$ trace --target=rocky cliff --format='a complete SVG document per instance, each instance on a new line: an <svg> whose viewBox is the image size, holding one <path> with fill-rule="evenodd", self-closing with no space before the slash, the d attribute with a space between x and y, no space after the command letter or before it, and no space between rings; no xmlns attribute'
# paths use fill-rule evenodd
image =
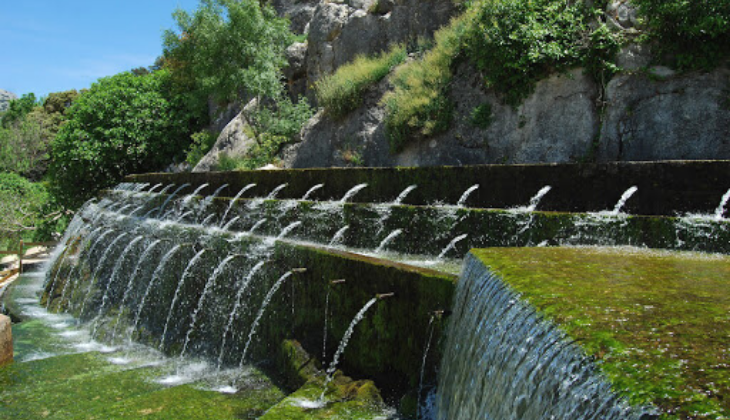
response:
<svg viewBox="0 0 730 420"><path fill-rule="evenodd" d="M646 45L626 42L616 60L621 71L606 83L600 83L579 68L553 75L539 82L531 95L517 107L504 104L495 92L485 88L482 75L466 60L459 61L447 94L454 107L450 128L436 136L412 140L403 151L392 153L384 128L385 111L381 103L382 94L392 88L387 78L370 88L364 95L362 105L342 118L334 119L322 112L317 113L302 130L300 141L282 150L282 166L291 167L350 166L400 166L597 161L631 161L677 159L730 159L730 68L724 65L711 72L678 73L669 68L652 65L652 53ZM278 0L277 8L281 14L291 17L293 30L307 33L307 42L293 45L288 52L291 66L284 72L293 95L306 95L314 102L313 86L316 82L359 55L371 55L384 50L393 43L411 43L420 37L429 37L460 11L459 6L447 0L364 0L301 2ZM638 33L636 11L627 0L613 0L606 9L606 19L613 30L624 33L629 41ZM489 124L478 127L471 122L471 113L479 104L488 104L491 110ZM233 120L235 130L224 130L221 140L233 151L238 140L231 132L242 132L240 117ZM215 167L216 155L206 157L205 171ZM240 142L251 142L244 135L240 135Z"/></svg>
<svg viewBox="0 0 730 420"><path fill-rule="evenodd" d="M12 100L17 99L17 96L11 92L0 89L0 112L4 112L8 107L9 102Z"/></svg>

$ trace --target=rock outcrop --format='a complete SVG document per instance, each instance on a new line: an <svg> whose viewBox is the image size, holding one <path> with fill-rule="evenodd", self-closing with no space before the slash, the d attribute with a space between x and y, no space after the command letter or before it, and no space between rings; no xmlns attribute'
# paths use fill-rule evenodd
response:
<svg viewBox="0 0 730 420"><path fill-rule="evenodd" d="M224 127L212 148L194 167L193 172L205 172L215 170L220 162L220 156L223 154L233 158L244 156L253 144L255 140L247 134L248 130L246 128L248 124L245 116L255 105L256 100L252 100L243 110L238 112L234 118Z"/></svg>
<svg viewBox="0 0 730 420"><path fill-rule="evenodd" d="M11 100L17 99L17 96L11 92L4 90L0 89L0 112L4 112L8 107L10 105L8 105Z"/></svg>
<svg viewBox="0 0 730 420"><path fill-rule="evenodd" d="M10 363L13 361L13 349L12 332L11 321L9 317L0 314L0 367Z"/></svg>

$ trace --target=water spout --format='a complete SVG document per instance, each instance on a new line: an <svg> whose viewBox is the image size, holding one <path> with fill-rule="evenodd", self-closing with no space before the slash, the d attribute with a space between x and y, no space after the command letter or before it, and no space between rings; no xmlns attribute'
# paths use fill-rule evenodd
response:
<svg viewBox="0 0 730 420"><path fill-rule="evenodd" d="M278 239L282 239L290 233L297 227L303 223L301 221L297 221L292 223L284 228L276 238L278 241Z"/></svg>
<svg viewBox="0 0 730 420"><path fill-rule="evenodd" d="M251 183L242 188L231 201L229 205L224 213L220 223L222 226L225 221L230 211L235 204L241 197L245 192L257 185L255 183ZM225 226L222 229L227 230Z"/></svg>
<svg viewBox="0 0 730 420"><path fill-rule="evenodd" d="M222 230L229 230L232 225L239 220L240 220L240 216L236 216L232 219L222 227Z"/></svg>
<svg viewBox="0 0 730 420"><path fill-rule="evenodd" d="M151 210L142 217L146 217L145 218L150 216L156 209L156 214L158 218L162 215L165 208L168 203L183 189L191 185L189 183L185 183L179 187L171 194L168 197L159 208Z"/></svg>
<svg viewBox="0 0 730 420"><path fill-rule="evenodd" d="M551 186L547 185L540 189L537 194L531 198L528 206L523 211L530 212L534 212L539 204L542 198L551 190Z"/></svg>
<svg viewBox="0 0 730 420"><path fill-rule="evenodd" d="M473 192L479 188L479 184L475 184L466 190L461 196L457 202L456 206L459 207L464 207L465 203L468 198Z"/></svg>
<svg viewBox="0 0 730 420"><path fill-rule="evenodd" d="M468 237L468 234L463 234L454 238L440 253L437 258L439 260L444 258L447 253L451 250L455 248L456 244L467 237Z"/></svg>
<svg viewBox="0 0 730 420"><path fill-rule="evenodd" d="M332 238L329 243L328 246L332 247L340 244L342 241L344 237L345 232L349 229L349 225L346 225L337 231Z"/></svg>
<svg viewBox="0 0 730 420"><path fill-rule="evenodd" d="M417 188L417 185L413 184L415 185L411 185L402 191L398 196L391 204L394 205L400 205L410 192Z"/></svg>
<svg viewBox="0 0 730 420"><path fill-rule="evenodd" d="M388 244L402 233L402 229L397 229L393 231L386 237L386 238L382 240L378 247L375 249L375 253L379 253L383 251L384 249Z"/></svg>
<svg viewBox="0 0 730 420"><path fill-rule="evenodd" d="M132 329L130 330L130 334L133 334L137 329L143 309L150 293L153 287L164 272L168 263L177 251L183 246L179 244L169 250L162 258L159 264L153 273L152 277L143 295L136 313Z"/></svg>
<svg viewBox="0 0 730 420"><path fill-rule="evenodd" d="M339 202L340 204L344 204L360 191L368 186L368 184L367 183L363 183L355 186L348 191L346 193L340 200Z"/></svg>
<svg viewBox="0 0 730 420"><path fill-rule="evenodd" d="M311 195L316 191L320 189L325 185L323 184L316 184L308 190L305 194L300 200L300 201L304 201L308 200Z"/></svg>
<svg viewBox="0 0 730 420"><path fill-rule="evenodd" d="M266 198L266 200L271 200L275 199L279 192L289 185L287 183L283 183L270 192Z"/></svg>
<svg viewBox="0 0 730 420"><path fill-rule="evenodd" d="M639 188L635 186L632 186L625 191L622 195L619 200L614 207L612 211L608 212L608 215L615 216L619 214L627 201Z"/></svg>
<svg viewBox="0 0 730 420"><path fill-rule="evenodd" d="M722 221L724 217L724 215L726 208L727 203L730 201L730 189L728 189L726 193L723 196L718 206L715 211L715 220L718 221Z"/></svg>

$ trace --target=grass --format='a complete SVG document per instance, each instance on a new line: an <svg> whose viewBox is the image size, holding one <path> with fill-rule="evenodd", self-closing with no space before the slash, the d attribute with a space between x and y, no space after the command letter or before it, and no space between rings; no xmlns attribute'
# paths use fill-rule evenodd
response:
<svg viewBox="0 0 730 420"><path fill-rule="evenodd" d="M389 50L372 57L362 56L356 57L353 62L343 65L334 73L316 83L316 92L318 103L334 118L341 118L362 104L362 96L369 87L383 79L396 66L402 63L406 57L406 48L402 45L395 45Z"/></svg>

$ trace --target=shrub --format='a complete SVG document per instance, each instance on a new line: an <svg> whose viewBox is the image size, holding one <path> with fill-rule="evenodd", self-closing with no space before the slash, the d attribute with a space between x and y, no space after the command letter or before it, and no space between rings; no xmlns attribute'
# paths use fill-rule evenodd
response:
<svg viewBox="0 0 730 420"><path fill-rule="evenodd" d="M405 47L401 45L395 45L389 50L372 57L358 56L353 61L338 68L336 72L320 80L315 86L318 104L324 108L326 112L335 118L340 118L358 107L362 104L362 96L367 88L383 79L396 66L402 63L406 57Z"/></svg>
<svg viewBox="0 0 730 420"><path fill-rule="evenodd" d="M721 59L730 53L730 0L632 0L638 7L652 37L656 40L661 52L669 53L675 56L677 66L681 69L703 68L709 69L717 65Z"/></svg>
<svg viewBox="0 0 730 420"><path fill-rule="evenodd" d="M209 152L215 143L218 136L217 134L207 130L202 130L204 131L197 132L191 135L191 145L187 153L186 160L193 167Z"/></svg>
<svg viewBox="0 0 730 420"><path fill-rule="evenodd" d="M52 162L50 168L54 190L62 204L74 208L93 195L101 188L108 187L118 182L127 174L157 170L176 160L182 160L189 144L189 130L201 116L190 113L178 97L172 96L169 91L170 77L168 71L163 70L142 76L136 76L131 73L124 73L101 79L79 97L67 112L68 121L63 125L52 143Z"/></svg>
<svg viewBox="0 0 730 420"><path fill-rule="evenodd" d="M30 240L39 237L35 233L39 224L43 223L50 199L48 192L42 184L31 182L17 174L9 173L0 173L0 243L4 250L9 245L21 239Z"/></svg>
<svg viewBox="0 0 730 420"><path fill-rule="evenodd" d="M517 107L534 89L536 82L554 72L581 65L586 66L591 73L598 74L604 71L612 72L616 70L611 61L619 46L618 38L601 23L593 30L590 24L597 14L597 10L588 9L583 2L567 2L563 0L535 0L529 1L507 0L483 0L473 4L475 17L469 26L465 39L467 55L483 73L487 87L492 88L501 93L506 103Z"/></svg>
<svg viewBox="0 0 730 420"><path fill-rule="evenodd" d="M419 60L412 61L398 68L391 79L395 90L386 93L381 100L386 110L385 125L392 151L398 151L402 149L407 140L415 136L428 136L446 129L450 123L452 106L446 95L446 90L452 78L451 66L461 51L463 37L470 15L469 11L435 33L435 46Z"/></svg>
<svg viewBox="0 0 730 420"><path fill-rule="evenodd" d="M470 116L470 120L471 124L475 126L483 129L487 129L491 125L492 121L492 108L490 103L486 102L475 107L472 111Z"/></svg>

